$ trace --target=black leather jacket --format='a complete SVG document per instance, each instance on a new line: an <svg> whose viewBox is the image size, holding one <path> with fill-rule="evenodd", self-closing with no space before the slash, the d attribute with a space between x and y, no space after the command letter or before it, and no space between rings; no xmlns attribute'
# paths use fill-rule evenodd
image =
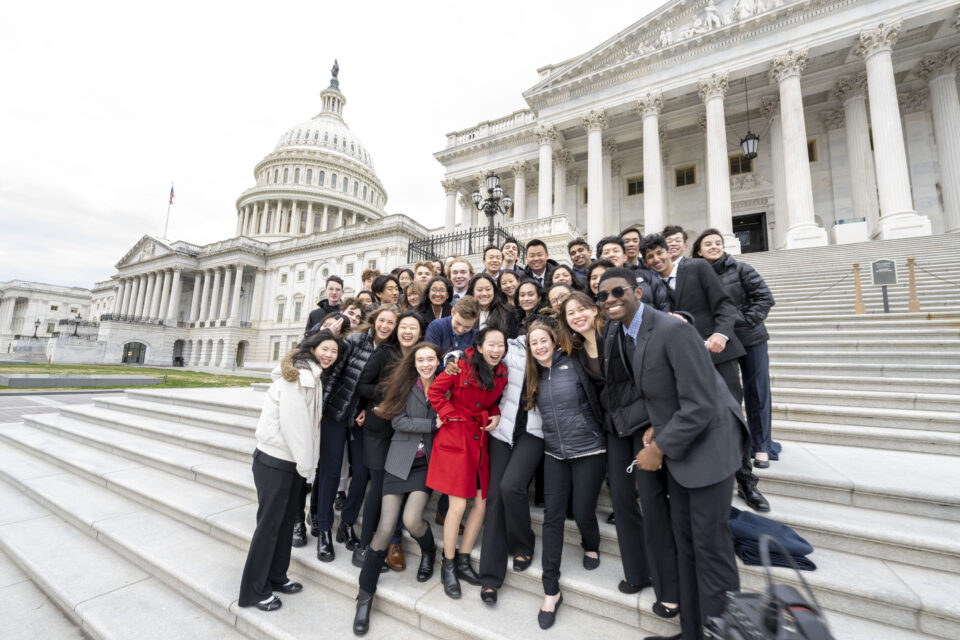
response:
<svg viewBox="0 0 960 640"><path fill-rule="evenodd" d="M541 415L545 453L557 459L569 459L605 452L602 425L603 419L596 389L588 374L577 360L559 350L554 353L552 366L548 368L538 366L540 375L537 402Z"/></svg>
<svg viewBox="0 0 960 640"><path fill-rule="evenodd" d="M756 345L769 340L769 335L763 322L776 301L760 274L749 264L737 261L726 253L721 258L715 261L712 265L738 312L734 328L737 337L744 346Z"/></svg>
<svg viewBox="0 0 960 640"><path fill-rule="evenodd" d="M374 329L371 328L364 332L353 333L346 336L346 355L339 359L324 390L324 414L338 422L346 422L352 418L358 402L356 390L361 373L374 350Z"/></svg>

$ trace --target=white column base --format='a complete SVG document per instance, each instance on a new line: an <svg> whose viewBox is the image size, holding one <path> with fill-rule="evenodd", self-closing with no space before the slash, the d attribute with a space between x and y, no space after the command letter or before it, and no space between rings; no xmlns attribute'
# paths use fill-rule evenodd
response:
<svg viewBox="0 0 960 640"><path fill-rule="evenodd" d="M882 240L926 236L932 235L931 223L928 217L911 212L903 212L905 213L889 214L881 217L879 223L880 229L878 238Z"/></svg>
<svg viewBox="0 0 960 640"><path fill-rule="evenodd" d="M784 240L784 249L790 249L823 246L829 245L826 231L814 223L813 224L799 225L787 230Z"/></svg>
<svg viewBox="0 0 960 640"><path fill-rule="evenodd" d="M831 232L834 244L840 245L864 242L869 241L869 223L865 221L834 225Z"/></svg>
<svg viewBox="0 0 960 640"><path fill-rule="evenodd" d="M731 233L729 234L724 234L723 238L724 242L724 251L731 255L740 255L742 252L741 244L737 236Z"/></svg>

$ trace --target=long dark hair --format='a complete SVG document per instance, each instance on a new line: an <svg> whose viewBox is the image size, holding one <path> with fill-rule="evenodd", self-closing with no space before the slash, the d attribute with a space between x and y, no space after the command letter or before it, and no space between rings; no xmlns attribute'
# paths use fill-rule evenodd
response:
<svg viewBox="0 0 960 640"><path fill-rule="evenodd" d="M705 230L696 238L691 247L690 254L691 258L703 258L699 254L701 243L707 236L714 235L720 236L723 241L723 236L721 232L714 228L709 228Z"/></svg>
<svg viewBox="0 0 960 640"><path fill-rule="evenodd" d="M380 315L386 312L392 313L396 316L398 324L401 313L398 306L389 302L380 306L373 310L366 318L363 324L359 325L354 332L358 333L370 330L375 330L375 324ZM385 342L396 342L396 324L391 335Z"/></svg>
<svg viewBox="0 0 960 640"><path fill-rule="evenodd" d="M344 356L346 347L345 343L328 329L324 329L310 332L294 349L291 355L291 359L294 366L301 369L308 368L310 362L320 366L312 351L315 348L325 341L330 340L334 341L338 347L337 359L327 368L322 367L321 380L325 381L339 360Z"/></svg>
<svg viewBox="0 0 960 640"><path fill-rule="evenodd" d="M574 349L583 349L583 339L580 334L570 327L566 319L566 309L570 303L576 302L587 308L597 309L596 303L585 292L574 292L563 301L559 310L558 346L569 355ZM603 327L603 314L598 310L592 329L599 334Z"/></svg>
<svg viewBox="0 0 960 640"><path fill-rule="evenodd" d="M514 305L516 309L520 310L523 315L528 315L536 312L539 308L543 306L543 302L544 290L537 280L530 278L522 278L515 291L514 298ZM528 284L532 284L535 288L539 300L533 310L528 313L522 309L519 303L519 294L521 287Z"/></svg>
<svg viewBox="0 0 960 640"><path fill-rule="evenodd" d="M428 342L418 342L393 368L390 374L383 383L383 388L385 392L383 399L373 410L375 414L386 420L390 420L405 411L407 399L412 391L420 375L416 370L416 353L423 348L430 348L437 356L438 362L442 361L442 353L440 347Z"/></svg>
<svg viewBox="0 0 960 640"><path fill-rule="evenodd" d="M576 273L572 268L564 264L561 264L556 266L554 270L548 274L545 280L545 284L549 289L554 283L554 279L557 271L563 270L569 273L571 280L570 286L573 291L582 291L583 287Z"/></svg>
<svg viewBox="0 0 960 640"><path fill-rule="evenodd" d="M434 276L428 282L420 303L416 309L421 316L428 322L435 319L431 301L430 300L430 291L436 282L443 284L446 289L447 295L441 313L441 317L449 315L450 304L453 294L453 283L444 276Z"/></svg>
<svg viewBox="0 0 960 640"><path fill-rule="evenodd" d="M398 316L396 324L398 329L401 321L407 318L413 318L418 322L419 328L419 336L418 341L423 338L426 327L424 320L415 310L406 310Z"/></svg>
<svg viewBox="0 0 960 640"><path fill-rule="evenodd" d="M476 284L481 280L485 280L492 285L494 293L494 298L487 311L487 315L486 326L494 326L503 330L506 338L509 328L511 311L507 305L506 297L497 285L496 281L489 273L481 273L474 276L468 285L467 294L475 297L474 290Z"/></svg>
<svg viewBox="0 0 960 640"><path fill-rule="evenodd" d="M495 378L505 376L505 368L501 361L498 364L495 370L486 361L478 348L482 346L486 336L493 332L499 332L503 337L506 350L506 333L499 326L488 326L478 332L474 340L472 352L468 360L473 373L472 377L482 389L489 391L494 388Z"/></svg>
<svg viewBox="0 0 960 640"><path fill-rule="evenodd" d="M529 411L535 408L539 389L539 370L537 360L533 357L530 346L530 334L534 331L540 329L545 330L550 336L556 347L558 343L557 328L557 321L549 315L541 314L527 324L526 333L527 338L526 343L525 381L526 389L526 409Z"/></svg>

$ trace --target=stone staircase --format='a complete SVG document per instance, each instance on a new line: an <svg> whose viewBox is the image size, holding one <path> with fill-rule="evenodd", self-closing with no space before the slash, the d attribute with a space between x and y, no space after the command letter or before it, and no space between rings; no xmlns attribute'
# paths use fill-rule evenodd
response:
<svg viewBox="0 0 960 640"><path fill-rule="evenodd" d="M290 576L305 583L304 593L285 597L282 610L269 614L235 606L240 574L255 521L256 499L250 468L253 433L263 398L261 384L248 389L133 390L49 413L24 416L23 423L0 425L0 553L0 587L19 580L32 602L59 607L65 616L47 616L55 638L81 633L91 637L277 638L350 637L358 571L341 545L334 563L318 562L313 544L294 550ZM842 279L852 259L869 263L869 245L781 252L782 264L769 256L751 256L780 301L769 319L775 438L784 444L782 460L759 472L775 518L795 528L814 545L817 571L805 573L839 639L960 638L960 294L930 275L918 274L922 313L905 313L907 297L891 297L895 313L881 314L878 294L866 286L868 314L854 317L852 280L831 287L831 308L824 307L826 293L789 305ZM382 576L369 636L377 638L467 637L488 639L542 637L535 620L542 596L538 558L524 574L509 571L496 608L488 608L467 584L461 601L447 599L437 578L424 585L413 580L418 547L405 540L408 570ZM615 588L622 575L614 528L605 522L610 497L601 494L601 568L590 573L582 569L576 527L568 521L562 583L566 603L551 634L558 637L634 638L676 632L677 626L650 613L654 594L624 595ZM938 237L875 245L874 255L902 260L912 255L939 277L960 282L960 273L947 258L957 243ZM740 567L743 588L757 590L764 584L758 567ZM543 511L531 510L539 537ZM796 583L788 571L775 570L780 579Z"/></svg>

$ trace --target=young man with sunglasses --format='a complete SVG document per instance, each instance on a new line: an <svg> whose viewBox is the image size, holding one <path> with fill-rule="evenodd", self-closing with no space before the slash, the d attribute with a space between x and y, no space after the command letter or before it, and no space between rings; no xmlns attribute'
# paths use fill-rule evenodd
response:
<svg viewBox="0 0 960 640"><path fill-rule="evenodd" d="M679 602L682 633L673 638L697 640L704 620L723 613L726 592L739 590L739 578L728 523L734 478L749 436L741 411L710 359L701 337L692 326L643 304L641 288L637 287L631 270L615 267L601 275L597 301L609 320L603 338L605 390L613 431L608 438L608 457L612 442L617 446L630 445L643 511L643 532L657 596L653 611L664 617L676 615L679 609L667 605ZM611 494L617 509L614 480L623 456L609 457ZM617 514L618 538L622 518Z"/></svg>

